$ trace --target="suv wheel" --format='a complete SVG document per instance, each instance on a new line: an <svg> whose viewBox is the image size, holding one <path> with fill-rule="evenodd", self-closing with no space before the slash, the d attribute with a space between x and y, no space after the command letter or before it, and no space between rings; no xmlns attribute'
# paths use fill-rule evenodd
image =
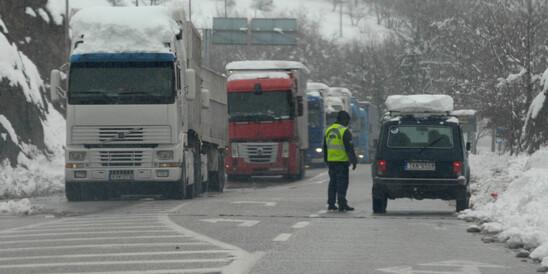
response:
<svg viewBox="0 0 548 274"><path fill-rule="evenodd" d="M380 198L373 196L373 200L372 198L373 204L373 212L376 213L386 213L387 202L387 198L386 197L382 198Z"/></svg>

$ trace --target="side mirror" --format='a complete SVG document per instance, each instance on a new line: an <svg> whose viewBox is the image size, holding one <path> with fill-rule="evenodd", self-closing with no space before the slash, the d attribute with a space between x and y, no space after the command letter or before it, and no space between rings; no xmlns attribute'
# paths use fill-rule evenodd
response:
<svg viewBox="0 0 548 274"><path fill-rule="evenodd" d="M185 72L185 79L187 84L186 87L186 91L185 98L190 101L194 100L196 96L196 75L194 70L192 69L186 69Z"/></svg>
<svg viewBox="0 0 548 274"><path fill-rule="evenodd" d="M471 143L470 142L466 142L466 151L470 151L471 149Z"/></svg>
<svg viewBox="0 0 548 274"><path fill-rule="evenodd" d="M62 98L66 98L64 90L61 88L60 83L61 80L60 71L56 69L55 69L51 71L50 80L50 93L52 102L56 103L60 101L61 101Z"/></svg>
<svg viewBox="0 0 548 274"><path fill-rule="evenodd" d="M202 109L209 109L210 105L210 93L208 89L203 89L201 90L202 98Z"/></svg>
<svg viewBox="0 0 548 274"><path fill-rule="evenodd" d="M297 96L297 108L298 114L296 115L301 116L303 116L304 108L303 104L303 100L302 96Z"/></svg>

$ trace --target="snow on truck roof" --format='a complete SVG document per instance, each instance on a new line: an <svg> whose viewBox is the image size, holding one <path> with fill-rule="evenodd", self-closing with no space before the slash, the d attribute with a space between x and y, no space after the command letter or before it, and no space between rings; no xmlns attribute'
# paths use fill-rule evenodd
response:
<svg viewBox="0 0 548 274"><path fill-rule="evenodd" d="M165 45L171 42L175 34L179 32L179 28L176 22L172 19L170 10L166 7L156 6L148 6L146 7L98 7L86 8L79 11L73 16L70 22L73 37L81 37L83 34L83 43L78 45L74 52L75 54L94 53L109 53L132 52L136 53L147 52L163 53L170 52L170 48Z"/></svg>
<svg viewBox="0 0 548 274"><path fill-rule="evenodd" d="M329 86L325 85L327 84L316 82L308 82L306 88L308 90L325 90L329 89Z"/></svg>
<svg viewBox="0 0 548 274"><path fill-rule="evenodd" d="M388 111L393 112L422 113L440 113L451 112L453 109L453 97L446 95L425 95L396 95L388 96L385 103Z"/></svg>
<svg viewBox="0 0 548 274"><path fill-rule="evenodd" d="M274 78L290 79L290 77L287 73L281 72L260 72L258 73L243 73L233 74L228 77L227 81L239 80L260 79L276 79Z"/></svg>
<svg viewBox="0 0 548 274"><path fill-rule="evenodd" d="M348 88L338 87L330 87L328 90L327 96L345 96L352 97L352 93Z"/></svg>
<svg viewBox="0 0 548 274"><path fill-rule="evenodd" d="M228 63L225 67L227 71L234 71L257 70L288 70L297 69L302 70L309 75L310 72L308 68L300 62L294 61L269 60L252 60L250 61L236 61Z"/></svg>

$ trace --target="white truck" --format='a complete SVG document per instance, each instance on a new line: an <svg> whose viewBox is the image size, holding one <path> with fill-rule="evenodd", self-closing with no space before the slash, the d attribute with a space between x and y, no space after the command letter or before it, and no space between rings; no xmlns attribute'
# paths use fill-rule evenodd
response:
<svg viewBox="0 0 548 274"><path fill-rule="evenodd" d="M222 191L225 177L223 154L228 144L226 78L201 66L201 39L199 33L186 18L183 9L170 11L167 7L127 7L123 8L97 7L78 11L71 18L72 42L66 92L60 85L61 77L66 75L55 69L51 74L51 96L53 101L66 100L66 142L65 191L69 201L115 198L125 195L157 195L176 199L191 198L200 193L209 190Z"/></svg>
<svg viewBox="0 0 548 274"><path fill-rule="evenodd" d="M326 120L326 126L328 127L332 125L336 120L339 111L345 111L352 115L351 110L351 105L350 98L352 97L352 93L349 89L341 87L330 87L327 92L325 96Z"/></svg>

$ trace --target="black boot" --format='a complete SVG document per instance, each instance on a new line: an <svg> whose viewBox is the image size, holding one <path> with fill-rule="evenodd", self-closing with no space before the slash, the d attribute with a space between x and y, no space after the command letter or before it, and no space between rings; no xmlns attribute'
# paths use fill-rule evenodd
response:
<svg viewBox="0 0 548 274"><path fill-rule="evenodd" d="M354 208L347 205L343 205L339 207L339 211L341 212L350 211L354 211Z"/></svg>
<svg viewBox="0 0 548 274"><path fill-rule="evenodd" d="M329 211L334 211L339 209L334 205L329 205L328 208Z"/></svg>

